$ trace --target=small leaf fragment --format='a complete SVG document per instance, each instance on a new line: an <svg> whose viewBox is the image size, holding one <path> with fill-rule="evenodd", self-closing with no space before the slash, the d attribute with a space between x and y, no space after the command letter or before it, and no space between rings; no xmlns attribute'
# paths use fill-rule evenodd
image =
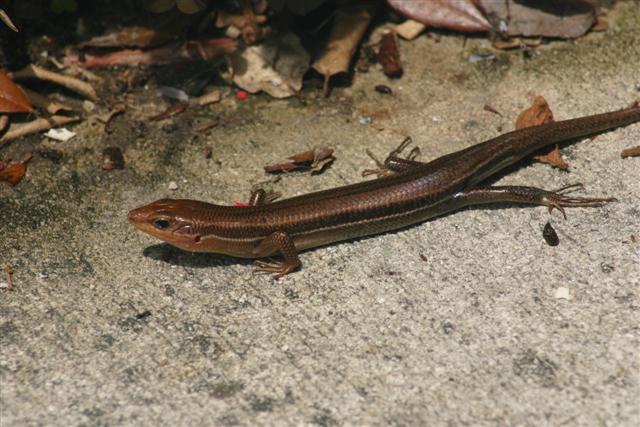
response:
<svg viewBox="0 0 640 427"><path fill-rule="evenodd" d="M545 163L563 170L569 170L569 166L563 158L560 152L558 145L556 145L554 149L547 153L548 154L534 156L534 159L542 163Z"/></svg>
<svg viewBox="0 0 640 427"><path fill-rule="evenodd" d="M635 146L637 147L633 147L625 149L621 152L621 156L622 158L631 157L636 157L640 156L640 146Z"/></svg>
<svg viewBox="0 0 640 427"><path fill-rule="evenodd" d="M289 157L292 162L287 162L268 165L264 167L265 171L269 173L276 173L294 170L308 170L314 173L320 173L324 168L335 160L332 148L324 147L299 153Z"/></svg>
<svg viewBox="0 0 640 427"><path fill-rule="evenodd" d="M0 169L0 182L3 181L8 183L12 186L17 185L24 177L26 173L28 161L31 159L31 156L25 160L12 164L4 165L4 168Z"/></svg>
<svg viewBox="0 0 640 427"><path fill-rule="evenodd" d="M520 113L516 121L515 129L521 129L554 121L553 114L545 98L541 96L537 96L534 100L532 106Z"/></svg>
<svg viewBox="0 0 640 427"><path fill-rule="evenodd" d="M167 118L181 113L189 107L189 103L183 102L179 102L170 106L164 111L149 118L150 121L159 121Z"/></svg>

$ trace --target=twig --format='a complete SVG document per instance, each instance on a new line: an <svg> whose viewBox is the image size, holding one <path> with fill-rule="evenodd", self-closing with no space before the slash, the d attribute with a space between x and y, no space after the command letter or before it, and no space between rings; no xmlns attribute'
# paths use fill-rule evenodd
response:
<svg viewBox="0 0 640 427"><path fill-rule="evenodd" d="M19 32L18 28L15 25L7 14L3 9L0 9L0 20L2 20L9 28L15 32Z"/></svg>
<svg viewBox="0 0 640 427"><path fill-rule="evenodd" d="M72 117L56 115L49 118L42 118L26 123L12 126L0 139L0 147L11 140L23 136L47 130L59 126L74 122L79 120L79 117Z"/></svg>
<svg viewBox="0 0 640 427"><path fill-rule="evenodd" d="M11 266L7 263L4 268L5 273L6 271L7 277L7 291L12 291L13 289L13 282L12 278L13 274L13 270Z"/></svg>
<svg viewBox="0 0 640 427"><path fill-rule="evenodd" d="M94 88L89 84L74 77L62 75L45 69L35 65L30 65L9 75L14 79L24 79L33 78L50 81L56 83L80 94L94 101L98 101L98 98Z"/></svg>
<svg viewBox="0 0 640 427"><path fill-rule="evenodd" d="M5 114L1 115L0 116L0 132L2 132L7 126L9 122L9 118L8 115L3 115Z"/></svg>
<svg viewBox="0 0 640 427"><path fill-rule="evenodd" d="M55 114L62 110L68 111L72 111L71 108L63 104L52 101L46 97L38 93L26 88L22 87L22 89L25 93L33 105L41 109L46 111L50 114L56 115Z"/></svg>

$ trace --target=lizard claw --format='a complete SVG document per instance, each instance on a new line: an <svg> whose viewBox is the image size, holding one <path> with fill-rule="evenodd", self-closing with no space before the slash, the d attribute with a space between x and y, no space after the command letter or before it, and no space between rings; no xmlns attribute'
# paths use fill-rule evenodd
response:
<svg viewBox="0 0 640 427"><path fill-rule="evenodd" d="M253 274L273 274L274 279L278 279L290 273L295 270L297 266L288 264L286 262L270 259L267 261L257 260L254 264L256 268L254 269Z"/></svg>
<svg viewBox="0 0 640 427"><path fill-rule="evenodd" d="M597 207L602 206L608 203L617 201L617 198L599 198L577 197L569 197L566 195L578 190L584 189L584 185L581 183L575 183L547 193L544 197L544 203L548 206L550 214L555 209L559 210L563 215L565 220L567 217L564 207Z"/></svg>

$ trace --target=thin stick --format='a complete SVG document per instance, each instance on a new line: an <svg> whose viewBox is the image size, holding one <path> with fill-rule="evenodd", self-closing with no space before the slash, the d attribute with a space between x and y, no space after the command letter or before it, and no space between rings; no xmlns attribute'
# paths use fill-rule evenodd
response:
<svg viewBox="0 0 640 427"><path fill-rule="evenodd" d="M62 75L45 69L35 65L28 65L28 66L11 74L12 79L26 79L33 78L50 81L65 87L82 95L94 101L98 101L98 98L94 88L89 84L74 77Z"/></svg>
<svg viewBox="0 0 640 427"><path fill-rule="evenodd" d="M47 130L59 126L74 122L79 120L79 117L70 117L57 115L49 118L41 118L27 123L14 125L0 138L0 147L11 140L23 136Z"/></svg>
<svg viewBox="0 0 640 427"><path fill-rule="evenodd" d="M13 272L12 267L8 264L6 264L4 268L5 273L6 271L7 277L7 291L12 291L13 289L13 279L12 281Z"/></svg>
<svg viewBox="0 0 640 427"><path fill-rule="evenodd" d="M26 88L22 87L22 89L25 93L33 105L36 107L46 111L50 114L55 114L62 110L72 111L72 108L63 104L52 101L48 98L38 93Z"/></svg>

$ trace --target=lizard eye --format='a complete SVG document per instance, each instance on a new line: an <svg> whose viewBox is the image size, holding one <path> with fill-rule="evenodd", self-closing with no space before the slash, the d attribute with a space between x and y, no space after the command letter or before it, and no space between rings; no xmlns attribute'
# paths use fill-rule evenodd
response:
<svg viewBox="0 0 640 427"><path fill-rule="evenodd" d="M165 229L169 227L170 226L170 222L168 220L164 219L156 219L153 223L156 228L161 229Z"/></svg>

